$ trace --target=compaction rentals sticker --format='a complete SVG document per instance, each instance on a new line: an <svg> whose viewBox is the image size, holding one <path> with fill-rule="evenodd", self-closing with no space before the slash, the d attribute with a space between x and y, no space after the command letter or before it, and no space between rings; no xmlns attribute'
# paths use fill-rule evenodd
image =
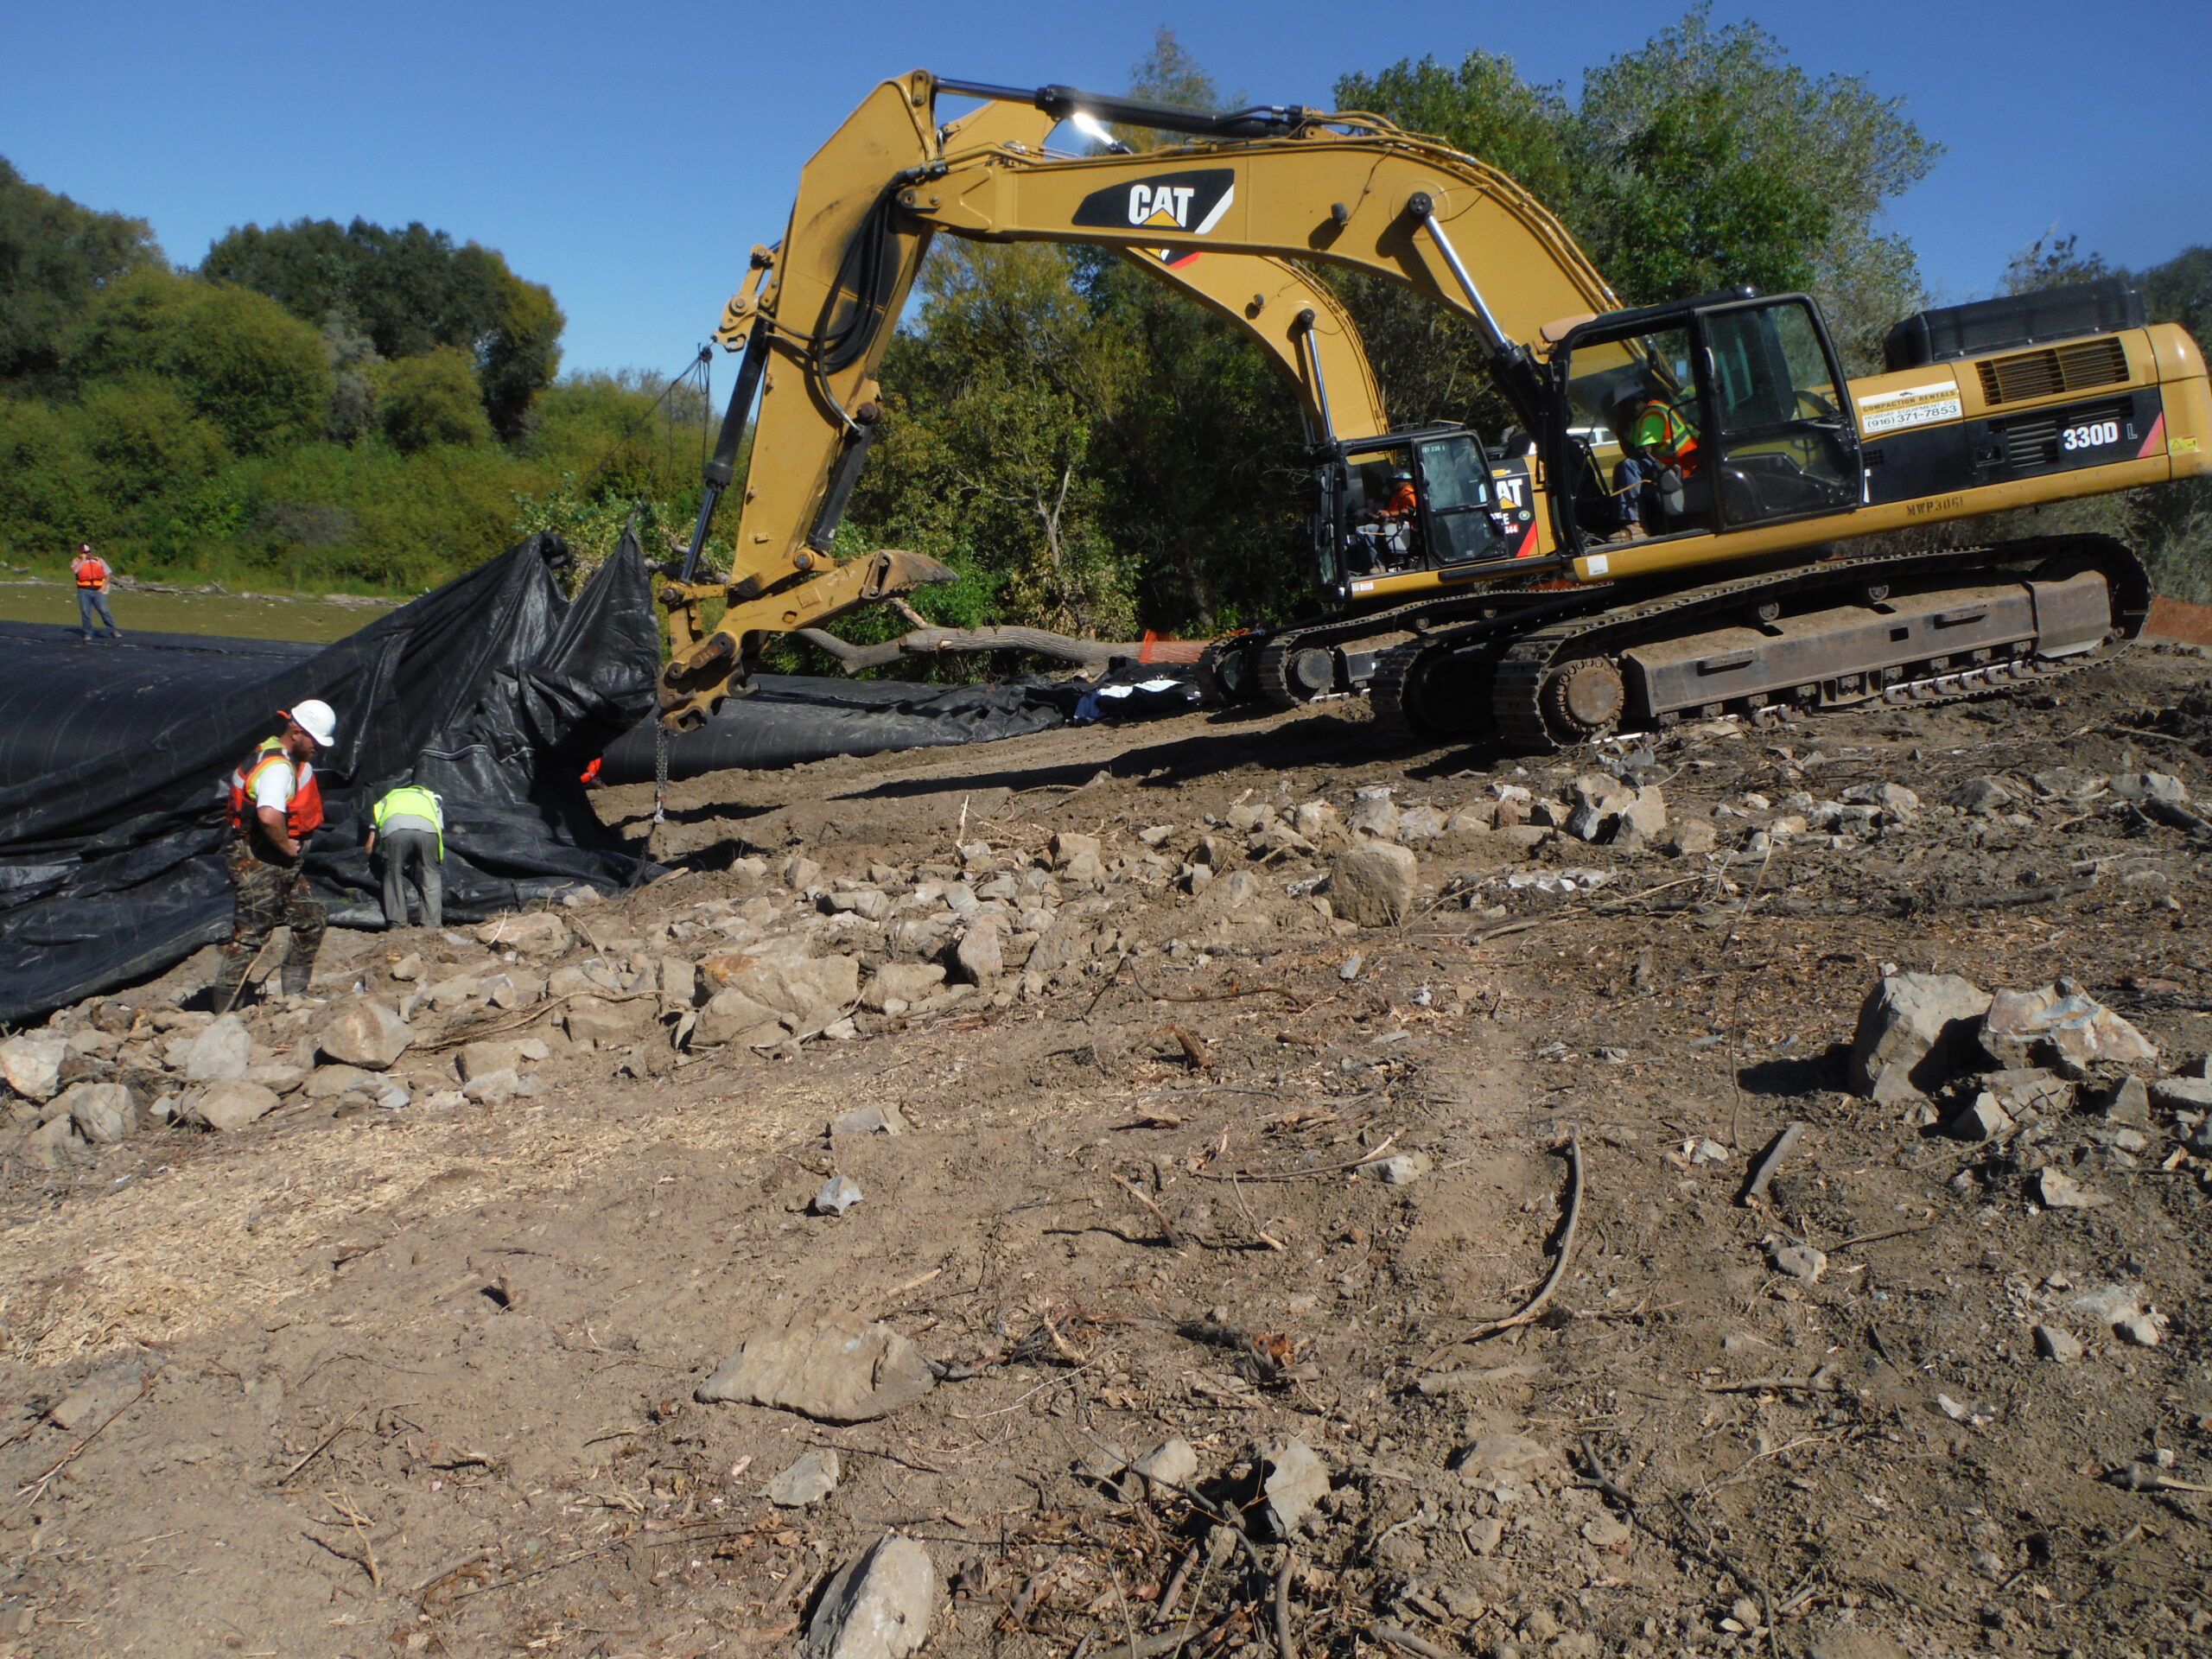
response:
<svg viewBox="0 0 2212 1659"><path fill-rule="evenodd" d="M1959 419L1963 413L1961 398L1955 379L1946 380L1861 397L1856 400L1861 434L1871 436L1898 429Z"/></svg>

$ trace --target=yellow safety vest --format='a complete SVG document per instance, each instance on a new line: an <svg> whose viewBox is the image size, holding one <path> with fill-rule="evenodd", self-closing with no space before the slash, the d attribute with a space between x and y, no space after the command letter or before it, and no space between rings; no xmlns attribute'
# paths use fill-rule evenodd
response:
<svg viewBox="0 0 2212 1659"><path fill-rule="evenodd" d="M406 785L393 789L374 804L372 812L372 825L380 836L389 816L407 816L425 819L437 828L439 859L444 857L442 807L434 792L418 786Z"/></svg>

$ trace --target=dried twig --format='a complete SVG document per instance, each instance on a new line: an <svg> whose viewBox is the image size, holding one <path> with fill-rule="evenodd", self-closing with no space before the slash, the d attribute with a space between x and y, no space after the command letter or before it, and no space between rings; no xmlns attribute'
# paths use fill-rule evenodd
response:
<svg viewBox="0 0 2212 1659"><path fill-rule="evenodd" d="M1731 1382L1704 1385L1704 1392L1719 1394L1796 1391L1818 1393L1843 1391L1844 1387L1840 1367L1833 1363L1823 1365L1808 1376L1769 1376Z"/></svg>
<svg viewBox="0 0 2212 1659"><path fill-rule="evenodd" d="M1394 1625L1376 1622L1370 1626L1369 1634L1377 1641L1417 1656L1421 1659L1460 1659L1459 1655Z"/></svg>
<svg viewBox="0 0 2212 1659"><path fill-rule="evenodd" d="M1202 1551L1202 1544L1194 1542L1186 1549L1170 1578L1160 1598L1154 1618L1154 1624L1163 1624L1171 1617Z"/></svg>
<svg viewBox="0 0 2212 1659"><path fill-rule="evenodd" d="M124 1402L31 1482L18 1491L17 1497L36 1497L58 1474L112 1424L142 1399L152 1386L153 1377L150 1372L143 1378L138 1393Z"/></svg>
<svg viewBox="0 0 2212 1659"><path fill-rule="evenodd" d="M1291 1632L1288 1592L1296 1561L1295 1551L1286 1543L1274 1582L1273 1601L1274 1624L1279 1659L1297 1659L1297 1653Z"/></svg>
<svg viewBox="0 0 2212 1659"><path fill-rule="evenodd" d="M1530 1323L1537 1319L1563 1281L1576 1242L1586 1184L1583 1159L1578 1135L1571 1135L1566 1146L1570 1162L1570 1180L1560 1249L1549 1274L1533 1298L1514 1314L1487 1323L1432 1351L1417 1369L1425 1371L1433 1369L1440 1358L1454 1349Z"/></svg>
<svg viewBox="0 0 2212 1659"><path fill-rule="evenodd" d="M1754 1168L1739 1201L1745 1205L1763 1203L1768 1196L1768 1188L1782 1164L1795 1148L1808 1126L1802 1122L1792 1121L1782 1130Z"/></svg>
<svg viewBox="0 0 2212 1659"><path fill-rule="evenodd" d="M2137 1463L2111 1471L2104 1478L2108 1483L2130 1491L2175 1491L2197 1493L2212 1493L2212 1486L2183 1480L2149 1465Z"/></svg>
<svg viewBox="0 0 2212 1659"><path fill-rule="evenodd" d="M1935 1221L1891 1229L1853 1236L1846 1239L1834 1248L1837 1252L1857 1246L1915 1234L1930 1230L1937 1224Z"/></svg>
<svg viewBox="0 0 2212 1659"><path fill-rule="evenodd" d="M281 1489L353 1426L355 1421L367 1408L367 1402L363 1403L311 1450L284 1471L275 1484Z"/></svg>
<svg viewBox="0 0 2212 1659"><path fill-rule="evenodd" d="M1289 1180L1349 1172L1375 1162L1382 1158L1397 1137L1393 1134L1361 1158L1344 1163L1275 1172L1190 1172L1198 1179L1263 1182Z"/></svg>
<svg viewBox="0 0 2212 1659"><path fill-rule="evenodd" d="M1110 1177L1158 1221L1166 1243L1171 1248L1181 1249L1185 1243L1183 1236L1163 1209L1133 1183L1116 1174Z"/></svg>

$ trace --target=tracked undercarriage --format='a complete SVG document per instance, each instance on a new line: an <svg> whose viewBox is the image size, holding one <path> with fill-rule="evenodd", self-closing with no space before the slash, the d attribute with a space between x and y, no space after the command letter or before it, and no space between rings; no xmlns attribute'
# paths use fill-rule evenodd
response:
<svg viewBox="0 0 2212 1659"><path fill-rule="evenodd" d="M2139 635L2151 603L2148 579L2135 556L2109 537L2071 537L2016 543L1957 553L1841 556L1686 590L1637 592L1630 584L1488 597L1489 615L1424 630L1380 654L1370 686L1377 721L1410 735L1448 741L1494 734L1516 748L1547 749L1693 718L1741 715L1760 719L1877 703L1924 703L2020 685L2102 659Z"/></svg>

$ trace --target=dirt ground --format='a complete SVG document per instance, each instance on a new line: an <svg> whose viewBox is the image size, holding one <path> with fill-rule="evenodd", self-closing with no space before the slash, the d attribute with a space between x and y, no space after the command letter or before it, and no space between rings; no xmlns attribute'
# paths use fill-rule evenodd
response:
<svg viewBox="0 0 2212 1659"><path fill-rule="evenodd" d="M1761 730L1700 727L1573 758L1377 749L1357 703L1262 719L1208 715L679 783L656 831L647 789L607 791L602 810L681 872L623 899L557 911L574 943L533 962L467 931L332 936L317 993L413 1001L401 1108L301 1088L241 1130L152 1127L111 1146L42 1142L24 1108L0 1179L0 1655L696 1655L796 1652L827 1573L888 1530L921 1541L950 1587L928 1650L1030 1659L1266 1651L1280 1605L1301 1652L1449 1654L2177 1654L2212 1652L2212 1356L2204 1315L2210 1174L2167 1107L2133 1130L2077 1108L1974 1144L1848 1090L1844 1064L1862 1001L1887 971L1960 974L1986 990L2072 979L2155 1043L2160 1077L2212 1047L2206 831L2115 794L2107 779L2161 772L2212 796L2212 667L2196 652L2143 650L2032 694ZM1004 880L1004 974L718 1047L699 1041L713 976L779 951L912 964L957 947L962 905ZM781 1319L844 1312L889 1325L944 1373L917 1404L858 1424L693 1396L741 1338ZM1607 755L1683 823L1710 821L1714 853L1482 830L1463 813L1515 785L1547 801ZM1317 888L1341 831L1266 835L1309 802L1350 819L1375 785L1413 815L1419 899L1396 925L1356 926ZM138 1062L153 1090L186 973L57 1020L116 1031L91 1073ZM1281 1541L1260 1482L1297 1441L1319 1457L1330 1488ZM263 1005L247 1018L262 1065L306 1066L324 1009ZM465 1039L543 1039L548 1053L467 1100L452 1065ZM841 1482L811 1507L776 1507L763 1489L804 1453L836 1449ZM1148 1492L1119 1463L1179 1438L1197 1472ZM2124 1286L2157 1345L2132 1344L2075 1299ZM1742 1201L1750 1164L1788 1122L1805 1126L1763 1201ZM544 1001L481 999L463 981L555 971ZM1538 1319L1465 1342L1546 1287L1573 1210L1572 1249ZM832 1117L895 1106L904 1134L827 1134ZM863 1193L842 1216L808 1208L835 1174ZM2050 1170L2080 1184L2086 1208L2038 1204ZM2078 1358L2041 1357L2035 1325L2077 1337Z"/></svg>

